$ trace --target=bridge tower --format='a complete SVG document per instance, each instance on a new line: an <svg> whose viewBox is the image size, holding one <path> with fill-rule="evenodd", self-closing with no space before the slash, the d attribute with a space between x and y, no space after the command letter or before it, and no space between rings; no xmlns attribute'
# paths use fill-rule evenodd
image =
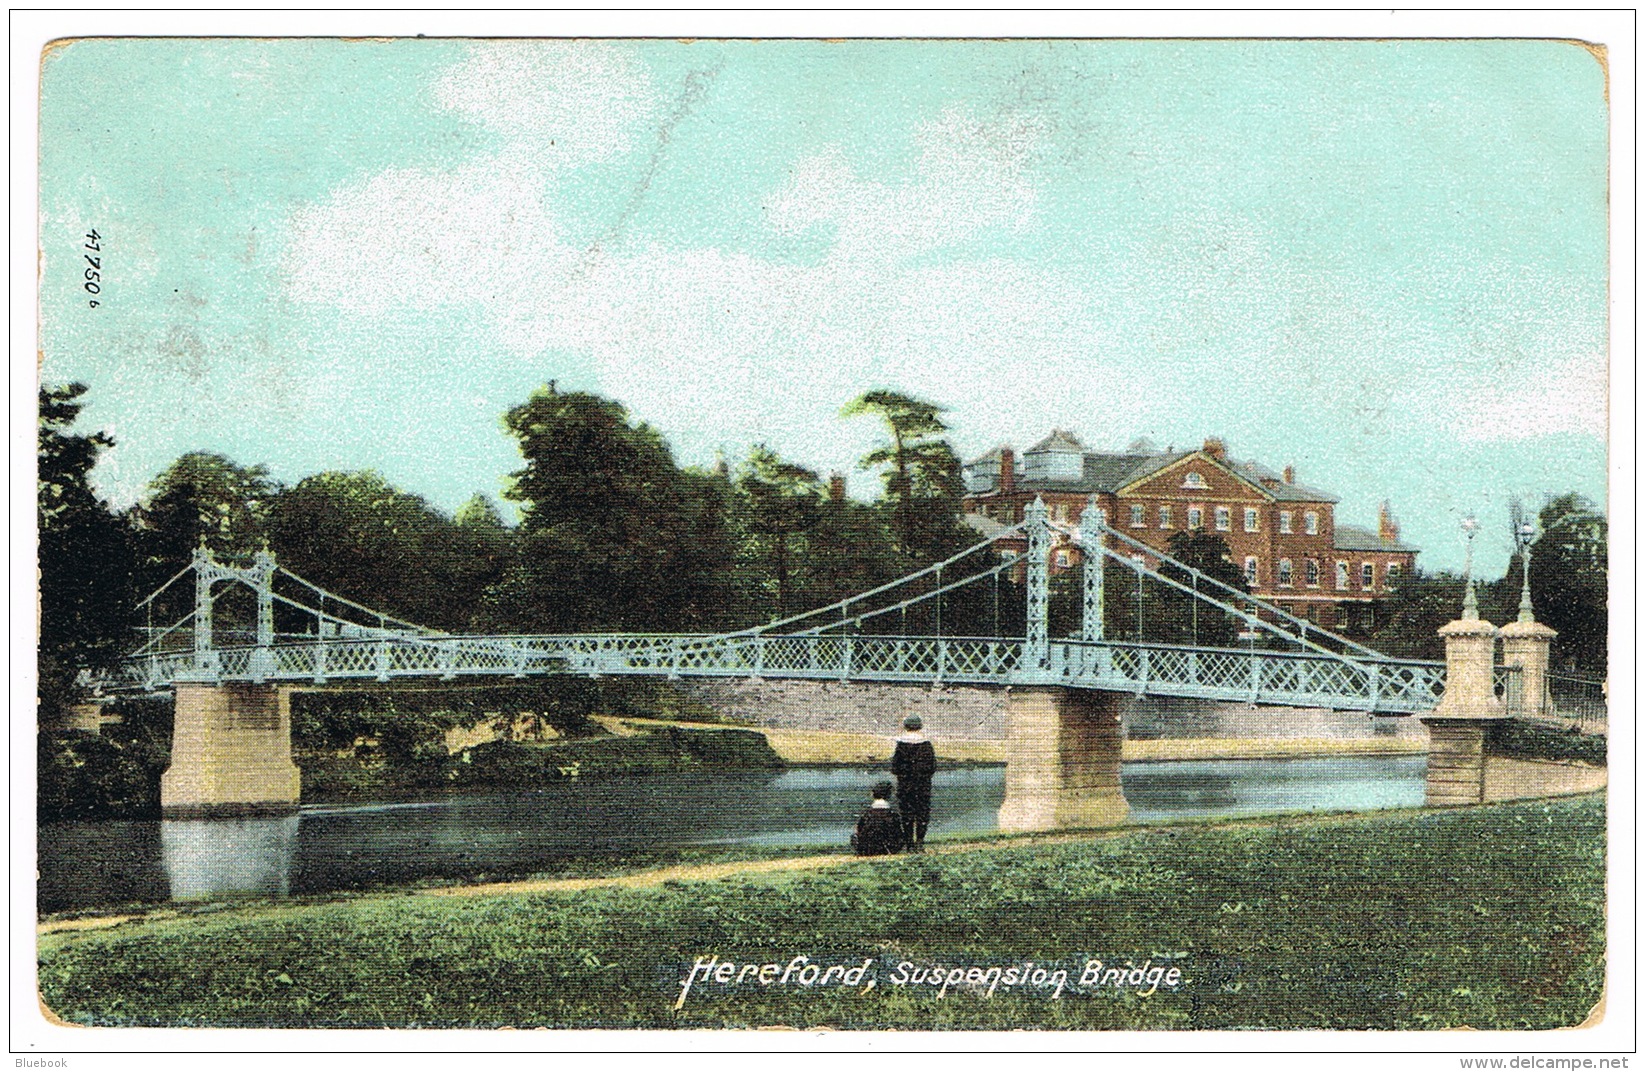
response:
<svg viewBox="0 0 1645 1072"><path fill-rule="evenodd" d="M1038 499L1025 512L1028 539L1027 620L1023 664L1046 683L1011 688L1007 698L1006 787L997 823L1005 833L1123 823L1129 811L1120 785L1123 736L1118 693L1054 685L1048 638L1049 511ZM1092 498L1081 520L1081 538L1085 547L1081 639L1102 640L1103 570L1099 526L1103 520Z"/></svg>
<svg viewBox="0 0 1645 1072"><path fill-rule="evenodd" d="M167 817L197 817L279 813L294 810L300 798L300 773L292 760L289 691L263 682L272 671L274 555L265 549L256 555L252 567L241 569L221 563L202 545L192 557L196 581L193 666L174 683L174 725L170 765L161 780L161 813ZM256 648L251 654L251 682L222 682L220 659L213 640L213 586L224 581L245 584L257 595Z"/></svg>

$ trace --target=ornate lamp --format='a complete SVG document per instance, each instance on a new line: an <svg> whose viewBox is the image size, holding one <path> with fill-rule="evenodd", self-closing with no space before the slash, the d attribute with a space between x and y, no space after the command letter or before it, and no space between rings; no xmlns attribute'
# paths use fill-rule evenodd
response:
<svg viewBox="0 0 1645 1072"><path fill-rule="evenodd" d="M1466 580L1462 619L1471 621L1479 619L1477 598L1472 571L1472 551L1473 541L1480 526L1478 521L1472 514L1462 520L1461 525L1466 541L1465 576Z"/></svg>
<svg viewBox="0 0 1645 1072"><path fill-rule="evenodd" d="M1522 593L1519 607L1518 620L1522 622L1535 622L1529 583L1529 567L1531 555L1531 546L1536 533L1535 525L1527 519L1517 528L1516 535L1522 562Z"/></svg>

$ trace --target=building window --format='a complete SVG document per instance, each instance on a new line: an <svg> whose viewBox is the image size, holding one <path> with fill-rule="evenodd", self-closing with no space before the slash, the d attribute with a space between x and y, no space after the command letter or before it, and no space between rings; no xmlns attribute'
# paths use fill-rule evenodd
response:
<svg viewBox="0 0 1645 1072"><path fill-rule="evenodd" d="M1145 520L1145 507L1140 505L1133 505L1130 509L1130 523L1132 527L1144 527L1146 523Z"/></svg>
<svg viewBox="0 0 1645 1072"><path fill-rule="evenodd" d="M1319 516L1317 512L1309 511L1304 514L1305 533L1311 535L1317 535L1319 531Z"/></svg>
<svg viewBox="0 0 1645 1072"><path fill-rule="evenodd" d="M1336 587L1340 590L1346 590L1349 585L1349 570L1348 563L1340 561L1336 563Z"/></svg>
<svg viewBox="0 0 1645 1072"><path fill-rule="evenodd" d="M1257 532L1259 523L1259 511L1253 508L1246 508L1244 511L1244 530L1247 532Z"/></svg>
<svg viewBox="0 0 1645 1072"><path fill-rule="evenodd" d="M1069 566L1071 562L1071 552L1067 549L1059 549L1056 553L1056 566L1060 568L1065 568Z"/></svg>
<svg viewBox="0 0 1645 1072"><path fill-rule="evenodd" d="M1292 583L1292 562L1288 559L1280 559L1278 566L1278 574L1277 581L1280 586L1285 587L1290 587Z"/></svg>
<svg viewBox="0 0 1645 1072"><path fill-rule="evenodd" d="M1063 522L1068 522L1068 503L1060 503L1056 505L1055 514L1056 520Z"/></svg>
<svg viewBox="0 0 1645 1072"><path fill-rule="evenodd" d="M1362 563L1361 574L1361 582L1363 588L1369 590L1374 588L1375 580L1375 571L1374 564L1369 562Z"/></svg>
<svg viewBox="0 0 1645 1072"><path fill-rule="evenodd" d="M1202 489L1206 487L1204 479L1198 472L1188 472L1185 477L1181 487L1193 489Z"/></svg>
<svg viewBox="0 0 1645 1072"><path fill-rule="evenodd" d="M1288 534L1292 532L1292 514L1288 511L1281 511L1279 515L1279 532L1283 534Z"/></svg>
<svg viewBox="0 0 1645 1072"><path fill-rule="evenodd" d="M1200 530L1203 526L1203 508L1199 507L1189 507L1187 511L1188 527L1191 530Z"/></svg>
<svg viewBox="0 0 1645 1072"><path fill-rule="evenodd" d="M1169 529L1172 524L1172 510L1170 506L1160 506L1158 510L1158 521L1160 529Z"/></svg>
<svg viewBox="0 0 1645 1072"><path fill-rule="evenodd" d="M1396 563L1389 563L1386 568L1386 584L1390 587L1395 585L1400 576L1401 570L1400 565Z"/></svg>
<svg viewBox="0 0 1645 1072"><path fill-rule="evenodd" d="M1227 532L1231 530L1231 515L1230 508L1222 506L1215 507L1215 526L1217 531Z"/></svg>
<svg viewBox="0 0 1645 1072"><path fill-rule="evenodd" d="M1247 556L1244 561L1244 572L1246 583L1254 588L1258 581L1258 559L1253 556Z"/></svg>
<svg viewBox="0 0 1645 1072"><path fill-rule="evenodd" d="M1305 561L1305 581L1308 587L1319 587L1319 564L1317 560L1310 559Z"/></svg>

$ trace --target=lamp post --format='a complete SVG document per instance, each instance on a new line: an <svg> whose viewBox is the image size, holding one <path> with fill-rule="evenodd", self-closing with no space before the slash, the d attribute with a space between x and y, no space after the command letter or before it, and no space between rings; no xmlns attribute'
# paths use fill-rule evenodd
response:
<svg viewBox="0 0 1645 1072"><path fill-rule="evenodd" d="M1479 528L1479 522L1472 514L1462 519L1461 526L1466 540L1465 574L1465 590L1462 620L1473 621L1479 619L1477 598L1472 573L1472 544Z"/></svg>
<svg viewBox="0 0 1645 1072"><path fill-rule="evenodd" d="M1535 621L1529 582L1529 567L1531 555L1531 547L1536 530L1534 524L1528 520L1520 525L1516 531L1516 535L1522 562L1522 592L1519 607L1518 618L1519 622L1531 622Z"/></svg>

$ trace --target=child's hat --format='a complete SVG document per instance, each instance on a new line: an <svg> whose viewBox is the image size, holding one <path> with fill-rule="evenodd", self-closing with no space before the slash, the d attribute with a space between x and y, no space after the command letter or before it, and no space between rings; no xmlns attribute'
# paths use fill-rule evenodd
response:
<svg viewBox="0 0 1645 1072"><path fill-rule="evenodd" d="M922 728L923 724L922 719L917 715L909 715L903 721L904 728L910 730L918 730Z"/></svg>

